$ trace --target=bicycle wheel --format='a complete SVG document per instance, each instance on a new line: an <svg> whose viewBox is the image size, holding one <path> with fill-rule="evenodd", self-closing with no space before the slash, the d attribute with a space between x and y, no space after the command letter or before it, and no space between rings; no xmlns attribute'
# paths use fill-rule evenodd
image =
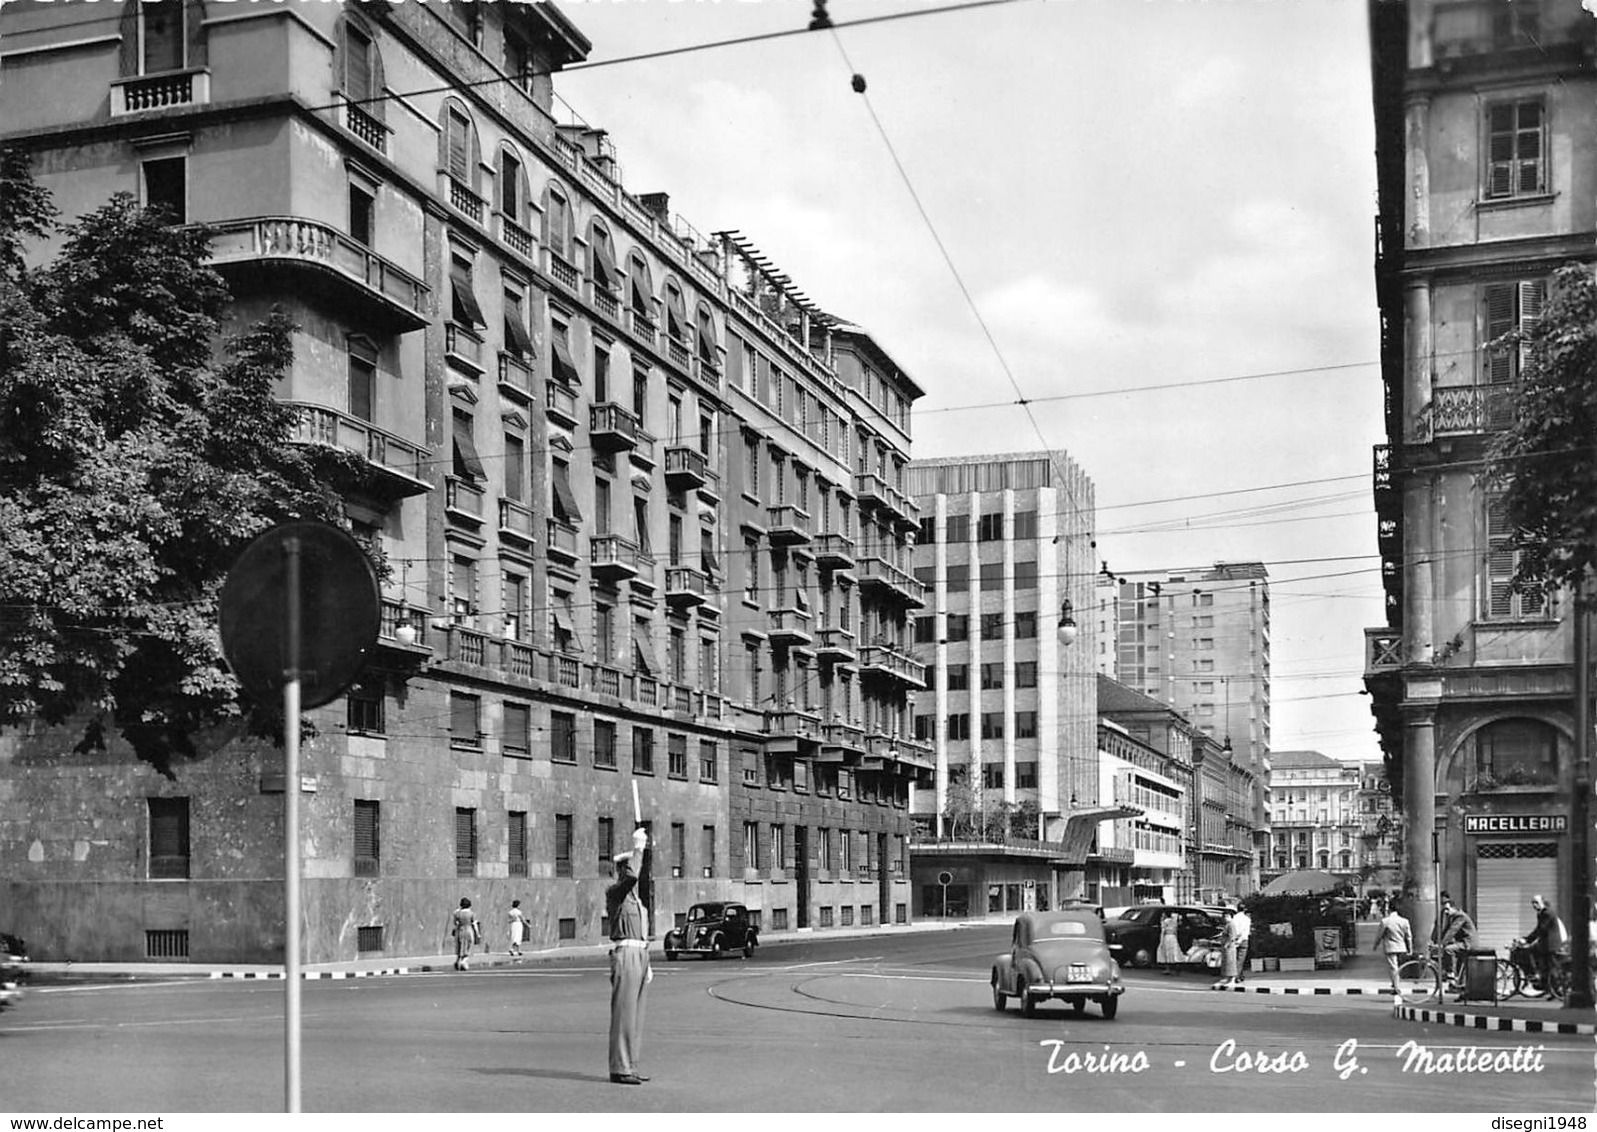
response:
<svg viewBox="0 0 1597 1132"><path fill-rule="evenodd" d="M1499 958L1496 963L1495 978L1495 992L1497 1000L1503 1000L1521 992L1523 976L1518 967L1507 959Z"/></svg>
<svg viewBox="0 0 1597 1132"><path fill-rule="evenodd" d="M1399 967L1398 976L1400 990L1405 1002L1414 1003L1429 1003L1439 1001L1441 996L1441 976L1439 967L1434 960L1417 957L1408 960Z"/></svg>

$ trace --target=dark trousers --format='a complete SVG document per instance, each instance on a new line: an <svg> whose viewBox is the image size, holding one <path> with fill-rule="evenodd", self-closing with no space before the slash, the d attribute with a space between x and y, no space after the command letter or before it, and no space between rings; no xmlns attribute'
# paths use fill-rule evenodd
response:
<svg viewBox="0 0 1597 1132"><path fill-rule="evenodd" d="M649 970L649 957L646 949L639 947L614 947L610 955L611 1009L609 1040L609 1073L623 1075L636 1073L640 1054L644 1016L646 981Z"/></svg>

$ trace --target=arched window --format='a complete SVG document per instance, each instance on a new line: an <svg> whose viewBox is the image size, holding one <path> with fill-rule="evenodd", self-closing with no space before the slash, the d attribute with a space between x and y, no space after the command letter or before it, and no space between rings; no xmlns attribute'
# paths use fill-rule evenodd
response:
<svg viewBox="0 0 1597 1132"><path fill-rule="evenodd" d="M615 261L614 247L609 231L601 224L595 223L590 230L590 274L596 288L612 294L618 290L619 276Z"/></svg>
<svg viewBox="0 0 1597 1132"><path fill-rule="evenodd" d="M572 213L565 191L552 181L545 189L543 241L553 254L564 260L570 261L573 236Z"/></svg>
<svg viewBox="0 0 1597 1132"><path fill-rule="evenodd" d="M446 101L441 121L440 152L440 165L454 182L480 197L481 159L477 133L473 120L464 105L453 99Z"/></svg>
<svg viewBox="0 0 1597 1132"><path fill-rule="evenodd" d="M384 120L386 100L381 99L384 86L382 61L373 32L364 22L351 15L342 20L339 27L340 75L343 93L348 101L359 104L361 110L379 121Z"/></svg>
<svg viewBox="0 0 1597 1132"><path fill-rule="evenodd" d="M1557 782L1559 734L1552 726L1542 721L1525 718L1497 720L1483 727L1475 733L1474 784L1477 788L1522 785L1542 785Z"/></svg>
<svg viewBox="0 0 1597 1132"><path fill-rule="evenodd" d="M712 312L708 306L700 305L697 315L697 353L702 362L715 366L719 366L719 338Z"/></svg>

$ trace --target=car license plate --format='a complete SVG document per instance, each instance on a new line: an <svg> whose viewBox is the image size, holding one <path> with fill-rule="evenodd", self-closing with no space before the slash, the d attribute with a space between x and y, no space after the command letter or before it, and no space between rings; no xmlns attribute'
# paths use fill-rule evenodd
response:
<svg viewBox="0 0 1597 1132"><path fill-rule="evenodd" d="M1082 983L1091 981L1089 971L1086 965L1078 964L1074 964L1069 967L1068 981L1072 983Z"/></svg>

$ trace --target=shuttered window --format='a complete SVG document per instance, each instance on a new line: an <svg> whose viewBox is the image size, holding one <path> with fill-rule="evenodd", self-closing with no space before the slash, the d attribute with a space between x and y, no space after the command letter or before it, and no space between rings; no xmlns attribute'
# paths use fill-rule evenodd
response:
<svg viewBox="0 0 1597 1132"><path fill-rule="evenodd" d="M453 745L475 747L480 745L479 727L480 715L480 698L475 695L460 693L451 693L450 701L451 709L451 741Z"/></svg>
<svg viewBox="0 0 1597 1132"><path fill-rule="evenodd" d="M372 41L366 33L352 23L346 23L345 28L347 46L346 61L345 94L352 102L362 102L373 96L372 71Z"/></svg>
<svg viewBox="0 0 1597 1132"><path fill-rule="evenodd" d="M510 756L527 757L530 752L530 705L506 702L503 709L503 724L504 732L502 742L503 753Z"/></svg>
<svg viewBox="0 0 1597 1132"><path fill-rule="evenodd" d="M1540 98L1494 104L1487 109L1488 154L1486 196L1489 200L1541 194L1547 191L1545 151L1545 108Z"/></svg>
<svg viewBox="0 0 1597 1132"><path fill-rule="evenodd" d="M633 772L637 774L653 775L654 732L650 728L634 727L633 732Z"/></svg>
<svg viewBox="0 0 1597 1132"><path fill-rule="evenodd" d="M510 876L524 877L528 876L527 833L527 814L523 811L509 811L507 818L508 870Z"/></svg>
<svg viewBox="0 0 1597 1132"><path fill-rule="evenodd" d="M556 814L555 819L555 876L560 877L572 877L572 814Z"/></svg>
<svg viewBox="0 0 1597 1132"><path fill-rule="evenodd" d="M501 210L503 214L515 223L521 223L522 217L521 164L517 158L508 152L501 151L500 158L499 182Z"/></svg>
<svg viewBox="0 0 1597 1132"><path fill-rule="evenodd" d="M190 875L190 844L189 799L185 797L148 799L149 839L149 877L160 879L173 879L186 878Z"/></svg>
<svg viewBox="0 0 1597 1132"><path fill-rule="evenodd" d="M476 874L477 849L476 810L471 808L456 807L455 812L455 852L457 877L472 877Z"/></svg>
<svg viewBox="0 0 1597 1132"><path fill-rule="evenodd" d="M185 59L184 0L160 0L153 2L146 0L140 4L140 27L142 43L142 73L149 74L184 68Z"/></svg>
<svg viewBox="0 0 1597 1132"><path fill-rule="evenodd" d="M614 875L614 863L611 858L614 853L614 819L610 817L598 817L597 822L597 854L600 876Z"/></svg>
<svg viewBox="0 0 1597 1132"><path fill-rule="evenodd" d="M1494 345L1504 336L1516 330L1528 334L1540 320L1546 297L1545 280L1536 279L1486 285L1482 294L1483 310L1484 377L1488 384L1503 384L1517 381L1528 358L1528 345L1521 343L1517 348Z"/></svg>
<svg viewBox="0 0 1597 1132"><path fill-rule="evenodd" d="M1485 608L1482 614L1490 619L1507 620L1544 617L1548 615L1548 602L1545 592L1539 590L1515 591L1511 583L1520 557L1513 545L1515 531L1508 519L1505 503L1501 494L1488 497L1486 507Z"/></svg>
<svg viewBox="0 0 1597 1132"><path fill-rule="evenodd" d="M462 183L470 184L470 121L460 110L449 108L446 121L447 166L449 175Z"/></svg>
<svg viewBox="0 0 1597 1132"><path fill-rule="evenodd" d="M380 803L374 800L355 799L353 804L354 872L356 877L376 877L380 871Z"/></svg>

